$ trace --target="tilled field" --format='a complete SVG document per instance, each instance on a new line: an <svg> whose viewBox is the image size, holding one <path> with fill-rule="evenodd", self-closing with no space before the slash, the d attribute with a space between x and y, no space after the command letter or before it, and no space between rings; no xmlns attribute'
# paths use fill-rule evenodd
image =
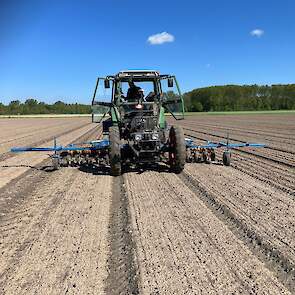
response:
<svg viewBox="0 0 295 295"><path fill-rule="evenodd" d="M101 131L100 126L88 123L88 118L1 120L0 161L0 294L295 294L295 148L295 117L288 115L201 116L189 117L181 123L186 134L201 144L205 140L218 141L225 140L228 132L231 141L262 142L268 144L267 148L259 149L234 150L232 167L215 164L187 164L184 172L179 175L172 174L163 166L145 171L134 171L115 178L108 175L108 171L99 171L88 168L64 168L53 172L45 154L32 153L15 155L7 152L12 145L50 145L55 135L61 144L100 137Z"/></svg>

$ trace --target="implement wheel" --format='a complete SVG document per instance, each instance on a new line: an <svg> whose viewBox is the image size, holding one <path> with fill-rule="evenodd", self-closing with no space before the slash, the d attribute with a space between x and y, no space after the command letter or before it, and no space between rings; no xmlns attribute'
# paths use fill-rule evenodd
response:
<svg viewBox="0 0 295 295"><path fill-rule="evenodd" d="M119 128L116 126L111 126L109 129L109 139L110 143L109 154L110 165L111 171L110 171L112 176L117 176L121 175L121 158L120 139L120 135Z"/></svg>
<svg viewBox="0 0 295 295"><path fill-rule="evenodd" d="M230 166L231 154L229 151L225 151L223 154L223 164L226 166Z"/></svg>
<svg viewBox="0 0 295 295"><path fill-rule="evenodd" d="M169 139L169 161L170 167L173 172L178 174L181 173L184 168L184 167L186 160L186 153L185 140L183 130L180 126L173 126L170 128Z"/></svg>

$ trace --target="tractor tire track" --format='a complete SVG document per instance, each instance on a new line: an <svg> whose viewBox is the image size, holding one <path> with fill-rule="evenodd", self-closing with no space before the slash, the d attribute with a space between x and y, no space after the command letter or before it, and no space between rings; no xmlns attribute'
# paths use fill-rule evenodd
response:
<svg viewBox="0 0 295 295"><path fill-rule="evenodd" d="M110 245L110 256L108 260L108 276L106 282L105 290L106 294L139 294L138 283L139 278L138 267L136 261L136 248L133 240L132 233L133 230L131 225L130 218L129 200L125 189L124 176L113 178L112 195L108 237Z"/></svg>

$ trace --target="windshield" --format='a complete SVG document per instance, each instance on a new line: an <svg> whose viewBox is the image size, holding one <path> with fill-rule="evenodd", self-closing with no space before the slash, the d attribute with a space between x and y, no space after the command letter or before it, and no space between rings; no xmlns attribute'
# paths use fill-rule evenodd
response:
<svg viewBox="0 0 295 295"><path fill-rule="evenodd" d="M132 100L136 100L140 98L151 101L151 98L155 96L156 92L155 85L154 81L135 82L133 83L123 82L121 81L118 85L122 96L129 101ZM139 94L136 93L138 92Z"/></svg>

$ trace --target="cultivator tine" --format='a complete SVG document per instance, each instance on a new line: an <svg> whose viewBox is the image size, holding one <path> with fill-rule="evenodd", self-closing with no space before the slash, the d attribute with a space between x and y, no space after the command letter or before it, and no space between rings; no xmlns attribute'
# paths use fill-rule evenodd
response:
<svg viewBox="0 0 295 295"><path fill-rule="evenodd" d="M54 144L55 152L56 154L57 141L55 136L54 138Z"/></svg>
<svg viewBox="0 0 295 295"><path fill-rule="evenodd" d="M61 161L60 156L57 150L57 141L55 136L54 139L54 155L51 156L52 160L52 165L54 170L58 170L60 167Z"/></svg>
<svg viewBox="0 0 295 295"><path fill-rule="evenodd" d="M78 144L70 144L66 146L58 146L56 137L53 140L53 146L49 147L17 147L11 148L11 152L51 152L54 154L48 154L52 161L52 165L54 169L58 169L62 166L76 166L80 165L97 163L99 166L101 163L108 164L108 157L109 141L108 139L96 140L82 143Z"/></svg>

